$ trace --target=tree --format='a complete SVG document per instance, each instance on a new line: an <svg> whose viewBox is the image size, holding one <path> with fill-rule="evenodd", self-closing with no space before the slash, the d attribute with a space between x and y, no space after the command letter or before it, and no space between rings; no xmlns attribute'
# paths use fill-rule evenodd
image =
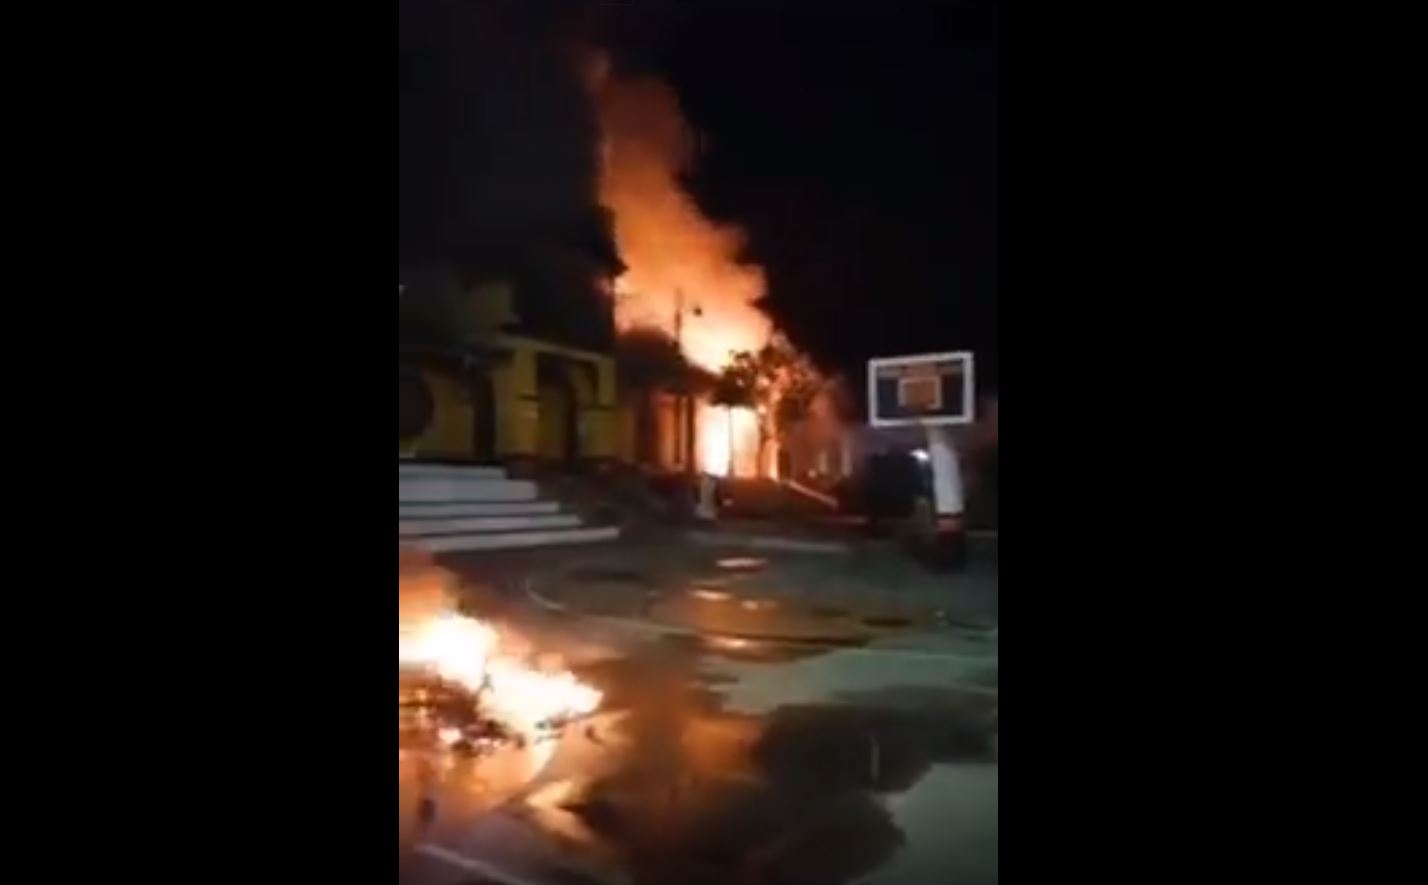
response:
<svg viewBox="0 0 1428 885"><path fill-rule="evenodd" d="M768 418L770 426L765 438L778 440L781 447L785 449L789 446L791 434L811 416L814 403L824 388L824 380L808 358L796 349L782 336L776 336L761 352L761 356L768 364L772 377L773 401L770 405ZM761 447L760 456L764 454Z"/></svg>
<svg viewBox="0 0 1428 885"><path fill-rule="evenodd" d="M513 292L510 284L497 278L484 278L441 271L417 275L404 285L398 305L399 335L405 340L443 348L458 348L469 345L485 333L511 325L517 320L513 308Z"/></svg>
<svg viewBox="0 0 1428 885"><path fill-rule="evenodd" d="M823 381L805 361L785 370L774 411L774 428L781 435L810 416L814 401L823 389Z"/></svg>
<svg viewBox="0 0 1428 885"><path fill-rule="evenodd" d="M738 351L715 384L715 402L731 409L735 406L752 407L756 412L758 436L758 461L762 465L768 442L781 438L809 416L814 402L824 389L825 382L812 363L783 336L776 333L758 352Z"/></svg>
<svg viewBox="0 0 1428 885"><path fill-rule="evenodd" d="M733 409L737 407L755 409L758 403L758 391L759 375L757 362L753 355L745 351L737 353L716 379L712 388L711 404L724 406L726 410L726 424L728 431L729 476L733 476L735 446Z"/></svg>

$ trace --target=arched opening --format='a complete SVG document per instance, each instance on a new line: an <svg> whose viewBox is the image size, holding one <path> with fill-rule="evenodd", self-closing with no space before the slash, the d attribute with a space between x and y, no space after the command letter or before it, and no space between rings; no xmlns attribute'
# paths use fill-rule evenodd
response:
<svg viewBox="0 0 1428 885"><path fill-rule="evenodd" d="M570 461L577 446L575 423L575 398L570 379L563 360L550 354L539 354L537 360L538 423L537 452L540 457L548 461Z"/></svg>
<svg viewBox="0 0 1428 885"><path fill-rule="evenodd" d="M472 455L476 460L485 461L495 460L496 419L496 412L494 382L489 372L483 371L475 374L470 380L470 395L472 406L472 416L474 424L472 434Z"/></svg>
<svg viewBox="0 0 1428 885"><path fill-rule="evenodd" d="M591 454L593 441L590 437L590 430L586 417L598 406L597 389L597 372L595 366L589 362L573 360L567 363L567 374L571 396L570 413L572 431L570 454L570 459L578 459Z"/></svg>
<svg viewBox="0 0 1428 885"><path fill-rule="evenodd" d="M538 353L536 363L536 393L538 416L536 448L538 457L543 460L569 463L596 456L612 443L602 441L601 408L599 398L599 366L594 360L556 353Z"/></svg>

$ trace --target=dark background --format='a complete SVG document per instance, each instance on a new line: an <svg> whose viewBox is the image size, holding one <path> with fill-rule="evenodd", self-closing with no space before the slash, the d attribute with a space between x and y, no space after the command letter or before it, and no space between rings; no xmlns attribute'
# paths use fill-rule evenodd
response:
<svg viewBox="0 0 1428 885"><path fill-rule="evenodd" d="M764 265L769 282L766 310L825 367L860 377L867 357L963 348L976 351L979 387L997 384L998 116L997 3L993 0L820 4L801 2L697 4L665 19L633 23L614 40L626 66L662 75L674 85L704 147L690 184L706 212L749 231L749 258Z"/></svg>
<svg viewBox="0 0 1428 885"><path fill-rule="evenodd" d="M1363 790L1400 776L1401 710L1416 621L1345 606L1344 588L1401 587L1397 538L1414 522L1344 520L1366 511L1333 495L1365 483L1305 482L1323 473L1323 454L1305 441L1304 418L1326 394L1390 425L1339 456L1339 464L1383 463L1412 392L1410 324L1365 302L1404 290L1390 252L1412 229L1360 202L1378 193L1401 201L1404 180L1382 121L1412 125L1408 47L1417 30L1329 11L1223 13L1146 5L1007 7L1007 183L1018 406L1005 520L1009 542L1002 613L1017 639L1002 665L1009 694L1005 875L1040 882L1079 864L1102 881L1143 882L1170 861L1185 881L1222 879L1227 864L1269 881L1309 865L1347 881L1391 880L1405 815L1383 815ZM16 705L31 727L12 729L26 852L82 878L108 877L125 861L190 882L221 862L246 880L359 881L392 860L391 714L390 385L390 15L372 10L291 7L275 18L196 8L185 14L186 40L141 11L60 11L53 62L95 88L57 100L24 83L16 113L49 108L15 143L33 148L15 195L23 236L55 235L15 250L16 341L63 333L40 385L27 349L12 411L22 423L19 477L45 470L31 497L17 481L16 513L45 515L11 545L46 570L40 582L13 582L11 621L46 645L15 643ZM1367 370L1303 378L1328 349ZM149 519L133 505L152 500L179 518ZM1316 777L1327 761L1364 777Z"/></svg>
<svg viewBox="0 0 1428 885"><path fill-rule="evenodd" d="M825 369L846 373L858 391L868 357L956 349L975 350L980 388L997 386L997 318L997 9L995 0L936 0L846 4L799 2L585 2L409 0L399 6L399 262L405 267L437 263L470 272L515 274L519 289L536 294L540 312L589 326L590 288L579 275L616 264L609 253L609 220L598 207L599 121L580 79L582 51L605 49L621 74L655 75L674 86L700 147L686 184L707 216L747 231L746 260L762 264L769 285L764 309Z"/></svg>

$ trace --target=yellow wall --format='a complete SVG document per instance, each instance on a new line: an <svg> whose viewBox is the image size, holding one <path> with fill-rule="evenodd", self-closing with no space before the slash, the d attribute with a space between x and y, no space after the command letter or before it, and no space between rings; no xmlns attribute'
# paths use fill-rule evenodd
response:
<svg viewBox="0 0 1428 885"><path fill-rule="evenodd" d="M408 453L419 456L471 456L474 443L474 408L461 384L454 378L443 373L423 368L420 373L433 397L433 417L426 431L407 448Z"/></svg>
<svg viewBox="0 0 1428 885"><path fill-rule="evenodd" d="M617 438L616 411L612 408L603 410L589 409L582 409L578 415L581 423L581 436L582 456L596 458L612 458L617 456L619 451Z"/></svg>
<svg viewBox="0 0 1428 885"><path fill-rule="evenodd" d="M496 454L505 457L531 456L551 458L564 458L564 448L558 448L556 428L563 427L566 390L557 395L539 390L537 379L537 358L542 352L582 362L594 366L595 382L592 389L585 374L577 372L572 376L577 396L580 446L579 457L606 458L618 455L616 420L616 382L614 359L609 355L575 349L521 336L501 334L488 337L489 344L511 351L510 361L495 371L495 388L498 429L496 436ZM542 402L549 404L542 415Z"/></svg>
<svg viewBox="0 0 1428 885"><path fill-rule="evenodd" d="M576 399L580 458L607 458L619 456L614 359L609 355L577 350L519 336L494 333L483 337L481 343L510 355L490 370L495 420L494 453L498 458L537 457L560 460L565 457L564 435L577 429L567 427L566 404L572 391L564 385L541 390L538 385L537 356L545 352L593 366L593 382L588 368L569 374ZM462 383L452 375L425 367L420 371L433 396L432 424L405 452L414 456L467 457L474 455L475 407Z"/></svg>

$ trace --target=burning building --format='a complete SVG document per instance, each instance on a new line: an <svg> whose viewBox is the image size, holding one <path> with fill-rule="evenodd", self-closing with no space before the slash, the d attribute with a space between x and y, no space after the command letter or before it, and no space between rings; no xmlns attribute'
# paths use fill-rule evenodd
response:
<svg viewBox="0 0 1428 885"><path fill-rule="evenodd" d="M774 336L773 324L757 305L767 286L762 268L744 259L744 231L709 219L681 184L698 151L673 89L659 79L614 75L602 59L517 28L530 52L491 52L445 66L430 63L432 52L455 52L446 25L423 27L404 23L401 85L403 194L399 392L401 453L417 458L555 462L619 459L661 469L747 476L776 473L778 443L767 427L775 402L768 393L720 400L714 382L739 352L757 353ZM653 377L617 364L621 339L662 334L675 357L673 370ZM419 134L469 113L479 125L463 131L452 169ZM461 12L455 23L493 47L511 25L490 9Z"/></svg>
<svg viewBox="0 0 1428 885"><path fill-rule="evenodd" d="M767 396L748 395L740 401L719 401L714 380L739 353L757 353L774 337L773 324L757 305L767 285L761 268L742 259L745 236L739 228L710 221L680 182L696 158L696 139L682 113L675 93L666 83L650 77L621 78L600 61L593 66L590 81L599 109L604 140L600 195L613 214L615 237L625 268L613 285L615 323L622 334L646 337L662 332L694 371L672 375L655 385L627 385L621 417L622 450L633 459L671 470L692 465L715 475L769 475L777 472L776 447L766 431L766 410L774 405Z"/></svg>

